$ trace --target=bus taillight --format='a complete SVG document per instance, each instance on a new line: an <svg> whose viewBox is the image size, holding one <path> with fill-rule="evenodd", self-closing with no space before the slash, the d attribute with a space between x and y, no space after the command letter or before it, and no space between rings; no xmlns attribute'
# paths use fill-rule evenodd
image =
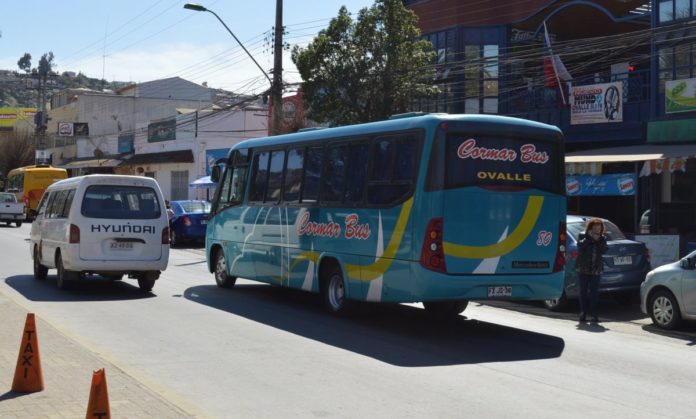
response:
<svg viewBox="0 0 696 419"><path fill-rule="evenodd" d="M444 273L446 273L446 268L443 247L443 218L434 218L429 221L424 237L424 240L421 255L421 265L427 269Z"/></svg>
<svg viewBox="0 0 696 419"><path fill-rule="evenodd" d="M566 261L565 257L566 243L566 224L563 222L559 222L559 231L558 236L559 238L557 251L554 264L553 272L559 272L564 270L565 265Z"/></svg>

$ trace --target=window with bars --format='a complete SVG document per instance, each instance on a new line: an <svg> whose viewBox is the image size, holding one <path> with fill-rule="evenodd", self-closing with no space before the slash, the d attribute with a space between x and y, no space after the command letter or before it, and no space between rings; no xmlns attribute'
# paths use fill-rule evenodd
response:
<svg viewBox="0 0 696 419"><path fill-rule="evenodd" d="M184 200L188 199L188 185L189 173L187 169L183 171L171 171L171 200Z"/></svg>

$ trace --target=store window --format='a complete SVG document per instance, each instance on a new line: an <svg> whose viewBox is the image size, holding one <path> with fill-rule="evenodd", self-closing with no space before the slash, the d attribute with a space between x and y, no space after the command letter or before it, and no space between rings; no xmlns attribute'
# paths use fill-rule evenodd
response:
<svg viewBox="0 0 696 419"><path fill-rule="evenodd" d="M664 23L691 18L691 17L696 16L696 1L692 0L661 0L659 3L659 12L658 17L659 23Z"/></svg>
<svg viewBox="0 0 696 419"><path fill-rule="evenodd" d="M453 63L457 61L456 40L457 32L453 29L449 29L424 36L423 39L430 41L436 54L435 58L436 70L436 83L440 91L436 97L422 101L416 105L420 110L428 112L453 112L455 107L453 91L453 87L457 70Z"/></svg>
<svg viewBox="0 0 696 419"><path fill-rule="evenodd" d="M465 78L465 113L485 113L494 114L498 113L499 71L499 49L498 45L466 45L464 49L465 63L465 68L464 72Z"/></svg>
<svg viewBox="0 0 696 419"><path fill-rule="evenodd" d="M659 88L660 93L665 93L665 82L672 80L681 80L696 77L696 42L670 46L661 47L658 51L658 66Z"/></svg>

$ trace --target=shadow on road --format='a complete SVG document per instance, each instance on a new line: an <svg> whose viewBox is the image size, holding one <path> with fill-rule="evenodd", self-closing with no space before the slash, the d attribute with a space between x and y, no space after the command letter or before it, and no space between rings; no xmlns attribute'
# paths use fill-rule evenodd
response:
<svg viewBox="0 0 696 419"><path fill-rule="evenodd" d="M82 280L70 290L61 290L57 288L55 275L49 275L45 281L36 280L32 275L19 275L8 277L5 282L29 300L57 302L64 301L99 301L132 300L156 297L152 292L143 292L138 288L136 280L128 279L117 281L96 277L86 280Z"/></svg>
<svg viewBox="0 0 696 419"><path fill-rule="evenodd" d="M539 302L520 302L498 301L479 301L483 304L499 308L507 309L534 315L577 322L579 314L579 303L574 300L569 302L569 306L566 310L558 312L553 312L547 309ZM598 308L599 317L602 321L621 322L634 322L645 319L647 316L641 312L639 303L630 305L620 304L609 298L600 300Z"/></svg>
<svg viewBox="0 0 696 419"><path fill-rule="evenodd" d="M683 322L678 330L665 330L651 324L642 326L642 329L648 332L660 335L683 340L687 342L687 346L696 346L696 322Z"/></svg>
<svg viewBox="0 0 696 419"><path fill-rule="evenodd" d="M337 318L329 315L322 309L319 296L306 292L262 285L237 284L234 289L222 290L213 285L195 286L186 290L184 297L194 302L231 313L259 323L398 366L413 367L436 366L545 359L558 357L562 354L565 344L561 338L468 319L462 316L444 322L431 318L420 308L403 305L370 305L360 313L347 318Z"/></svg>

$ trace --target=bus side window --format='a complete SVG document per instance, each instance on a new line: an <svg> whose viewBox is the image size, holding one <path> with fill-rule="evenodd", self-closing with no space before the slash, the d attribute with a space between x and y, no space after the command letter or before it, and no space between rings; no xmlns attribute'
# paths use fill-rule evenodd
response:
<svg viewBox="0 0 696 419"><path fill-rule="evenodd" d="M322 163L324 153L322 147L312 147L307 150L307 156L305 160L305 166L301 197L301 203L314 203L318 202Z"/></svg>
<svg viewBox="0 0 696 419"><path fill-rule="evenodd" d="M401 135L387 138L378 138L373 144L370 175L368 181L368 203L374 205L389 205L394 204L403 199L411 192L417 169L417 157L419 153L419 147L418 139L412 135Z"/></svg>
<svg viewBox="0 0 696 419"><path fill-rule="evenodd" d="M362 204L364 199L367 174L369 144L365 142L361 144L352 144L349 149L347 169L348 175L346 181L346 185L344 197L344 203L356 205Z"/></svg>
<svg viewBox="0 0 696 419"><path fill-rule="evenodd" d="M274 151L271 153L268 178L268 185L266 189L265 202L278 203L280 199L282 182L283 170L285 159L285 153L284 149L279 151Z"/></svg>
<svg viewBox="0 0 696 419"><path fill-rule="evenodd" d="M216 209L219 210L229 205L230 197L230 192L232 184L231 180L234 169L232 167L228 167L223 176L222 181L221 187L219 195Z"/></svg>
<svg viewBox="0 0 696 419"><path fill-rule="evenodd" d="M283 201L288 202L295 203L299 201L302 179L304 163L304 149L289 149L285 170L285 178L283 191Z"/></svg>
<svg viewBox="0 0 696 419"><path fill-rule="evenodd" d="M346 162L348 155L348 146L332 146L328 148L326 161L322 178L321 202L342 202L344 191L346 175L345 171L346 167Z"/></svg>
<svg viewBox="0 0 696 419"><path fill-rule="evenodd" d="M270 152L261 152L256 154L255 152L252 163L252 174L251 189L249 199L250 201L263 202L267 186L268 174L268 168L270 161Z"/></svg>

